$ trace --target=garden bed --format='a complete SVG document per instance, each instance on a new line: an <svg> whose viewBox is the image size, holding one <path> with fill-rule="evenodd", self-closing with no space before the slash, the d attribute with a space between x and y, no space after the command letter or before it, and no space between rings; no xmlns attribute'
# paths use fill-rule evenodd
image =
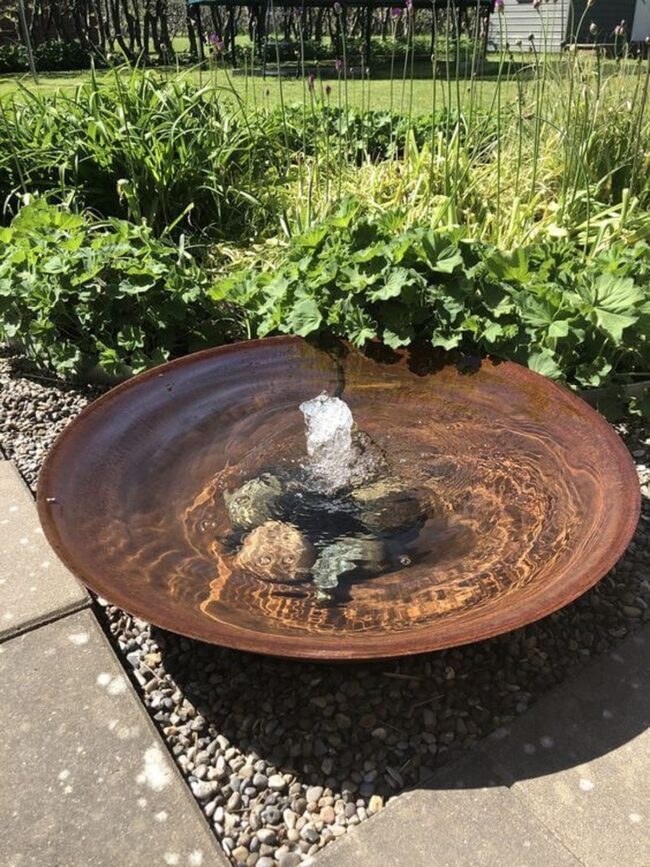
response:
<svg viewBox="0 0 650 867"><path fill-rule="evenodd" d="M99 600L95 610L136 682L143 699L223 847L235 864L294 866L383 807L390 797L428 777L440 764L474 746L483 737L526 711L535 700L594 656L614 649L619 641L650 618L650 437L646 427L634 420L618 426L637 464L643 492L643 512L637 533L624 558L594 589L566 608L537 623L495 639L438 653L373 664L328 665L285 661L205 645L155 628ZM100 390L66 385L54 377L33 372L23 361L6 353L0 360L0 442L7 457L15 462L33 491L41 462L56 436Z"/></svg>

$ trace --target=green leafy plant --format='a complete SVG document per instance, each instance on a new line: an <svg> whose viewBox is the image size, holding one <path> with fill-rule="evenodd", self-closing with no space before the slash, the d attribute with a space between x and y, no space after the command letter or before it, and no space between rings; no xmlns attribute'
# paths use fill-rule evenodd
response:
<svg viewBox="0 0 650 867"><path fill-rule="evenodd" d="M138 222L143 217L160 236L176 227L222 238L254 233L265 227L271 214L277 213L283 200L284 162L278 160L279 121L270 115L266 124L252 124L240 108L224 104L215 90L180 79L166 81L151 73L133 70L128 76L116 71L111 82L100 84L94 76L71 96L42 96L23 88L20 99L0 103L0 195L4 204L15 202L17 194L53 192L63 200L73 193L79 205L93 208L103 216L121 216Z"/></svg>
<svg viewBox="0 0 650 867"><path fill-rule="evenodd" d="M16 43L7 43L0 46L0 73L26 72L29 69L28 64L27 53L23 45Z"/></svg>
<svg viewBox="0 0 650 867"><path fill-rule="evenodd" d="M87 69L91 66L91 54L76 40L49 40L36 45L34 49L34 58L36 67L40 71L67 71ZM0 46L0 73L26 72L29 70L26 48L21 43L10 43Z"/></svg>
<svg viewBox="0 0 650 867"><path fill-rule="evenodd" d="M273 269L245 269L220 280L210 292L215 300L228 300L240 306L252 334L292 333L306 337L326 333L347 338L358 346L375 337L393 349L424 339L434 346L512 358L545 375L579 387L593 387L650 369L650 246L642 240L631 246L616 244L606 252L588 259L576 245L562 239L534 244L507 252L469 238L460 228L432 229L424 225L396 232L404 217L397 212L369 218L352 199L329 219L293 240Z"/></svg>
<svg viewBox="0 0 650 867"><path fill-rule="evenodd" d="M16 342L39 364L67 376L84 375L97 366L106 374L119 377L135 373L166 359L230 339L238 333L234 319L221 307L212 304L206 294L207 278L187 250L156 239L148 227L117 220L96 223L86 214L76 214L38 199L22 209L9 226L0 230L0 338Z"/></svg>

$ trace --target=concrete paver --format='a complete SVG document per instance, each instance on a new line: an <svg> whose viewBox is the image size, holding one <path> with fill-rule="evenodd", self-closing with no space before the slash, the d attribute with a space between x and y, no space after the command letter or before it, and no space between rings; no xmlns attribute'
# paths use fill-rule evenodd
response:
<svg viewBox="0 0 650 867"><path fill-rule="evenodd" d="M2 685L0 756L0 863L5 867L156 867L222 867L227 863L188 788L165 749L144 708L92 614L88 609L65 617L0 644L0 681Z"/></svg>
<svg viewBox="0 0 650 867"><path fill-rule="evenodd" d="M586 867L650 867L650 624L621 644L615 653L602 657L545 697L508 730L498 733L460 762L440 771L422 788L397 797L379 814L335 843L315 858L315 867L423 867L428 864L437 867L527 867L531 865L582 865Z"/></svg>
<svg viewBox="0 0 650 867"><path fill-rule="evenodd" d="M83 587L65 568L51 550L41 530L32 496L11 462L0 460L0 640L90 604L89 596Z"/></svg>
<svg viewBox="0 0 650 867"><path fill-rule="evenodd" d="M485 751L489 763L511 787L510 791L588 867L617 867L622 863L632 867L648 867L650 863L650 626L627 640L615 653L606 656L546 697L514 726L509 736L486 744Z"/></svg>
<svg viewBox="0 0 650 867"><path fill-rule="evenodd" d="M472 759L437 781L436 789L410 791L396 798L382 812L329 847L315 859L317 867L430 867L497 867L580 867L580 862L538 822L532 821L529 814L497 779L480 757ZM465 789L467 776L476 773L473 763L482 763L479 776L494 783L492 787Z"/></svg>

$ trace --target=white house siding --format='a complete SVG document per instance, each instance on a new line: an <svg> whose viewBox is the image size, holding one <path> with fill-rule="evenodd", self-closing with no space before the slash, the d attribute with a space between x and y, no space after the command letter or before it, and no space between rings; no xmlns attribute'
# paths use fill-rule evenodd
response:
<svg viewBox="0 0 650 867"><path fill-rule="evenodd" d="M529 36L533 34L536 47L541 51L560 51L566 36L568 16L569 0L560 0L541 3L539 10L533 9L532 0L505 0L505 8L503 14L493 14L491 17L488 43L490 48L499 49L502 36L504 42L508 42L513 50L517 50L517 44L520 39L527 51L529 44Z"/></svg>
<svg viewBox="0 0 650 867"><path fill-rule="evenodd" d="M645 41L646 37L650 37L650 0L637 0L637 2L631 37L632 41L637 42Z"/></svg>

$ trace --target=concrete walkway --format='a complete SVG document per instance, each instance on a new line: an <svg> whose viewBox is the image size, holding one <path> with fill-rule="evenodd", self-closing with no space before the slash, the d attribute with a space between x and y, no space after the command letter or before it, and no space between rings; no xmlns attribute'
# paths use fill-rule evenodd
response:
<svg viewBox="0 0 650 867"><path fill-rule="evenodd" d="M623 643L617 652L600 659L540 701L508 730L495 733L477 752L435 775L424 787L393 799L385 810L314 858L314 867L494 867L579 867L650 867L650 625Z"/></svg>
<svg viewBox="0 0 650 867"><path fill-rule="evenodd" d="M2 700L0 711L0 866L7 867L160 867L223 867L228 863L89 607L90 599L78 582L59 564L42 535L31 495L9 462L0 462L0 677Z"/></svg>

